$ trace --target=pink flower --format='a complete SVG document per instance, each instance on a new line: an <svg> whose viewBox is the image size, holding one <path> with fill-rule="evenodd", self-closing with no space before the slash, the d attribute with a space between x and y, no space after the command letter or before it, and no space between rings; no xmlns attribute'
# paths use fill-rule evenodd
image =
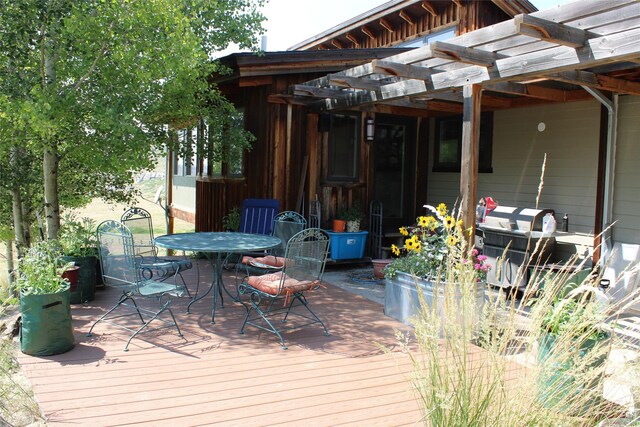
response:
<svg viewBox="0 0 640 427"><path fill-rule="evenodd" d="M475 265L475 269L477 270L481 270L482 266L481 264L477 263Z"/></svg>
<svg viewBox="0 0 640 427"><path fill-rule="evenodd" d="M479 252L478 250L474 248L472 251L472 255L475 257L476 256L478 256Z"/></svg>
<svg viewBox="0 0 640 427"><path fill-rule="evenodd" d="M487 260L487 256L485 255L478 255L477 258L477 260L481 262Z"/></svg>

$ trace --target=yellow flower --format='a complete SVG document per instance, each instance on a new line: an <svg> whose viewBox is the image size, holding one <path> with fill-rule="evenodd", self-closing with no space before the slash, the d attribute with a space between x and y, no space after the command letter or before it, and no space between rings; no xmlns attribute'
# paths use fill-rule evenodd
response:
<svg viewBox="0 0 640 427"><path fill-rule="evenodd" d="M421 244L422 245L420 241L416 241L418 242L414 242L413 249L416 252L420 252L421 248Z"/></svg>
<svg viewBox="0 0 640 427"><path fill-rule="evenodd" d="M411 238L405 240L405 248L409 250L413 250L414 240Z"/></svg>
<svg viewBox="0 0 640 427"><path fill-rule="evenodd" d="M446 204L442 203L440 203L437 207L436 209L439 215L442 216L446 215L446 214L448 210Z"/></svg>
<svg viewBox="0 0 640 427"><path fill-rule="evenodd" d="M449 235L447 238L447 243L449 247L454 246L458 243L459 239L456 237L452 235Z"/></svg>
<svg viewBox="0 0 640 427"><path fill-rule="evenodd" d="M431 231L435 231L435 230L438 226L438 222L435 217L431 216L428 216L426 219L426 223L425 227L429 228Z"/></svg>
<svg viewBox="0 0 640 427"><path fill-rule="evenodd" d="M400 249L394 244L391 245L391 250L394 255L399 256L400 254Z"/></svg>
<svg viewBox="0 0 640 427"><path fill-rule="evenodd" d="M428 223L428 218L425 216L420 216L418 219L418 224L422 227L427 227Z"/></svg>
<svg viewBox="0 0 640 427"><path fill-rule="evenodd" d="M400 227L399 230L400 234L404 236L408 236L409 234L409 233L406 227Z"/></svg>
<svg viewBox="0 0 640 427"><path fill-rule="evenodd" d="M444 221L444 226L449 230L453 228L456 223L456 220L451 216L447 216Z"/></svg>

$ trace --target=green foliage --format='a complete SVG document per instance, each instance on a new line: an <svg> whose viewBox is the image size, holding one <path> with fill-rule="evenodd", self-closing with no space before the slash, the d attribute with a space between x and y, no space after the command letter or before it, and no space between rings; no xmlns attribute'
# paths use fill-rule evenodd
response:
<svg viewBox="0 0 640 427"><path fill-rule="evenodd" d="M350 207L340 214L340 219L344 219L346 221L360 221L364 218L364 214L359 204L360 203L355 203Z"/></svg>
<svg viewBox="0 0 640 427"><path fill-rule="evenodd" d="M236 231L240 230L241 215L241 211L239 207L235 206L230 209L227 215L223 216L223 227L225 230Z"/></svg>
<svg viewBox="0 0 640 427"><path fill-rule="evenodd" d="M50 240L38 242L30 247L23 258L19 260L18 267L18 277L16 284L20 291L24 295L46 294L57 293L69 287L69 282L60 276L64 271L73 266L73 263L64 263L61 259L62 253L58 242Z"/></svg>
<svg viewBox="0 0 640 427"><path fill-rule="evenodd" d="M399 231L406 239L403 248L392 245L392 252L396 257L386 268L386 275L393 278L398 271L409 273L421 278L457 281L456 274L452 278L450 273L457 273L475 268L478 278L482 280L486 277L486 273L491 267L485 262L487 258L476 250L467 248L467 238L462 227L462 221L454 219L453 213L449 213L445 204L441 203L437 208L428 205L434 215L417 217L415 226L400 227Z"/></svg>
<svg viewBox="0 0 640 427"><path fill-rule="evenodd" d="M170 141L166 125L178 128L194 124L202 117L216 118L223 130L223 122L232 120L234 108L208 80L211 74L225 72L225 68L211 58L217 52L236 42L241 48L258 46L256 35L263 32L261 25L263 17L258 11L263 0L229 0L225 2L168 0L121 2L59 0L44 2L34 0L0 1L0 155L15 147L24 147L28 155L39 160L28 162L29 168L3 170L24 171L24 177L43 176L42 172L33 174L46 149L59 164L59 172L50 174L58 183L58 194L48 195L50 204L76 208L94 197L129 203L134 195L130 184L136 171L153 169L156 155L170 145L178 152L192 149L187 141ZM236 129L220 141L225 147L232 143L245 148L252 137L242 129ZM19 183L24 198L42 197L42 182L37 192L28 192L19 180L7 180L7 184ZM57 220L58 211L47 212L47 222Z"/></svg>
<svg viewBox="0 0 640 427"><path fill-rule="evenodd" d="M78 220L73 214L68 214L63 217L62 226L57 240L63 255L82 257L94 255L97 253L97 247L96 226L95 221L86 217Z"/></svg>

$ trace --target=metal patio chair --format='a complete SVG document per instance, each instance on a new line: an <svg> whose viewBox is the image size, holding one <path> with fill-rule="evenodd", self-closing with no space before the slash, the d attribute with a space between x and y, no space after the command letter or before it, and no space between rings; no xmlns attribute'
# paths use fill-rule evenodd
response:
<svg viewBox="0 0 640 427"><path fill-rule="evenodd" d="M187 259L176 259L162 258L158 256L158 250L154 243L154 236L152 219L150 214L147 210L137 207L132 207L123 213L120 220L130 231L134 241L138 266L142 270L144 278L151 279L156 275L160 281L172 277L176 280L179 276L187 295L191 296L190 292L182 275L182 272L192 268L194 263ZM198 289L195 290L197 295Z"/></svg>
<svg viewBox="0 0 640 427"><path fill-rule="evenodd" d="M136 250L132 233L125 225L117 221L109 220L101 223L97 229L100 259L103 278L106 285L122 288L122 294L115 305L96 321L91 327L87 335L90 337L95 326L102 321L132 332L123 350L128 352L128 347L133 338L145 330L155 330L167 327L175 327L181 337L181 332L174 315L170 308L172 296L183 297L184 287L168 281L162 281L143 278L142 270L138 266L136 260ZM136 302L136 298L154 299L160 304L156 310L142 307ZM136 316L141 322L140 327L130 326L130 322L121 321L115 323L116 319L126 318L130 316ZM155 320L161 322L165 325L152 329L147 329L150 323ZM158 318L166 311L170 314L171 320ZM129 312L122 314L114 313L121 308Z"/></svg>
<svg viewBox="0 0 640 427"><path fill-rule="evenodd" d="M282 269L284 265L284 257L287 243L291 237L306 228L307 222L305 218L299 213L292 211L285 211L277 214L274 218L272 229L272 235L281 239L281 244L266 253L254 254L244 254L241 261L242 266L245 267L247 275L252 274L263 274Z"/></svg>
<svg viewBox="0 0 640 427"><path fill-rule="evenodd" d="M297 329L318 323L323 327L326 336L330 335L326 326L308 305L307 294L316 289L320 286L326 262L330 239L329 235L323 230L316 228L308 228L294 235L287 243L284 256L285 261L283 269L279 272L257 276L247 276L239 286L239 295L248 297L241 300L247 311L240 333L243 334L247 325L275 334L279 339L283 349L287 349L282 333L288 330ZM299 319L300 321L292 320L291 318Z"/></svg>

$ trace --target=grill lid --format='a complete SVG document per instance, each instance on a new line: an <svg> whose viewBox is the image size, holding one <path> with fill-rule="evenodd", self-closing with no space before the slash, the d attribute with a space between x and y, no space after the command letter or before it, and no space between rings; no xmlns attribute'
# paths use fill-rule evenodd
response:
<svg viewBox="0 0 640 427"><path fill-rule="evenodd" d="M485 222L481 224L481 228L495 229L497 230L524 233L535 231L542 231L542 221L544 216L548 213L554 213L553 209L540 209L520 207L498 206L485 216Z"/></svg>

